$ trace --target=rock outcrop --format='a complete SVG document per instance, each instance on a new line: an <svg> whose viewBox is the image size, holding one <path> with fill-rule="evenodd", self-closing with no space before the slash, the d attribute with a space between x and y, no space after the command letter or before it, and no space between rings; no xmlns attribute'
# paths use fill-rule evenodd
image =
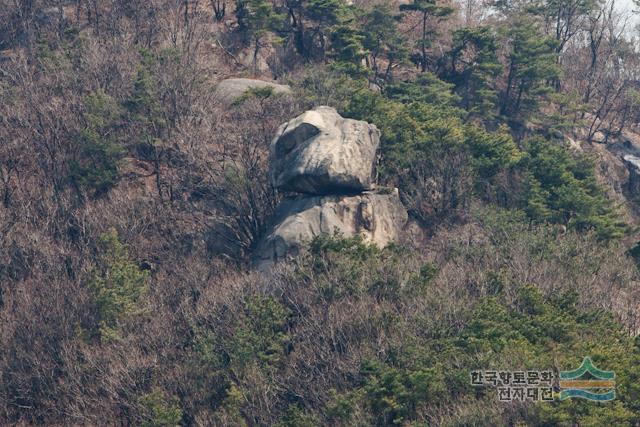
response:
<svg viewBox="0 0 640 427"><path fill-rule="evenodd" d="M627 184L627 189L632 196L636 196L640 195L640 157L635 156L631 155L624 155L623 158L624 162L627 167L629 174L629 178Z"/></svg>
<svg viewBox="0 0 640 427"><path fill-rule="evenodd" d="M273 178L276 186L283 190L317 195L357 193L371 189L374 181L373 175L377 149L381 135L375 126L362 121L342 118L332 107L318 107L313 110L308 111L281 126L272 143L271 149Z"/></svg>
<svg viewBox="0 0 640 427"><path fill-rule="evenodd" d="M353 196L313 196L285 199L278 208L273 220L273 228L259 246L256 260L258 264L271 263L299 253L301 249L318 235L336 233L348 237L359 235L367 242L383 247L393 241L398 239L400 230L407 220L407 213L400 201L397 189L388 194L368 192Z"/></svg>
<svg viewBox="0 0 640 427"><path fill-rule="evenodd" d="M407 213L400 200L397 189L370 190L374 187L373 175L380 135L376 127L365 122L342 118L334 109L327 107L317 107L281 126L272 143L271 164L274 183L278 189L303 194L285 198L272 218L269 230L257 248L254 260L259 268L266 268L276 262L298 254L316 235L337 233L345 237L360 235L366 241L382 247L399 238L400 232L407 221Z"/></svg>
<svg viewBox="0 0 640 427"><path fill-rule="evenodd" d="M605 185L610 188L621 197L625 199L635 201L640 198L640 141L635 134L626 133L617 139L612 139L607 145L593 145L592 149L600 164L596 170L607 179L602 180ZM625 200L617 200L618 204Z"/></svg>
<svg viewBox="0 0 640 427"><path fill-rule="evenodd" d="M252 88L258 88L271 87L275 93L284 94L291 94L292 92L291 88L287 85L283 85L271 82L259 80L243 78L231 78L219 82L215 90L215 97L224 103L231 103L242 95L248 90Z"/></svg>

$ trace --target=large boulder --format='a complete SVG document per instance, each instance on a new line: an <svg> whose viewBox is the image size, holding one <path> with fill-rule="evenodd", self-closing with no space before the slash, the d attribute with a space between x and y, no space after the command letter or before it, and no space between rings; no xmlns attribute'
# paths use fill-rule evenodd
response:
<svg viewBox="0 0 640 427"><path fill-rule="evenodd" d="M297 255L313 238L322 234L338 234L344 237L362 236L365 241L383 247L398 238L401 230L407 221L407 213L400 200L397 189L385 192L367 192L353 196L303 196L283 200L275 213L270 230L259 244L255 254L255 263L260 268L267 268L275 262Z"/></svg>
<svg viewBox="0 0 640 427"><path fill-rule="evenodd" d="M319 195L336 194L352 194L372 189L376 152L380 139L380 133L374 125L361 121L343 118L331 107L317 107L291 120L280 127L271 145L271 162L274 185L282 190Z"/></svg>
<svg viewBox="0 0 640 427"><path fill-rule="evenodd" d="M231 103L244 94L248 90L254 88L261 88L268 87L272 88L274 93L281 94L291 94L292 92L291 88L287 85L283 85L271 82L259 80L243 78L231 78L219 82L215 90L215 95L217 99L225 103Z"/></svg>

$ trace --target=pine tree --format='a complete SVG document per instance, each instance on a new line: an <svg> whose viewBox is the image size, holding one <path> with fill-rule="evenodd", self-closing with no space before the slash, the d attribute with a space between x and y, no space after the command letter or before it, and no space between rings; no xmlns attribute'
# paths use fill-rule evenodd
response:
<svg viewBox="0 0 640 427"><path fill-rule="evenodd" d="M594 230L600 239L607 240L621 237L626 232L626 225L619 218L616 207L611 204L597 180L592 159L582 156L574 157L565 149L541 138L537 137L526 141L527 156L523 164L526 179L525 204L524 208L533 220L561 223L578 230Z"/></svg>
<svg viewBox="0 0 640 427"><path fill-rule="evenodd" d="M254 71L257 71L258 54L263 45L263 40L267 34L281 29L283 24L284 16L275 9L273 4L267 0L237 0L236 15L241 30L253 45L253 61Z"/></svg>
<svg viewBox="0 0 640 427"><path fill-rule="evenodd" d="M393 67L398 65L406 59L408 55L405 38L398 32L397 23L398 17L393 14L391 8L387 5L377 5L362 15L362 20L361 27L364 34L363 46L368 52L368 56L367 61L374 74L374 81L382 80L387 81L391 80ZM386 65L382 71L380 59L386 61Z"/></svg>
<svg viewBox="0 0 640 427"><path fill-rule="evenodd" d="M101 340L111 341L121 339L121 327L127 319L144 313L143 302L142 298L147 291L147 272L140 269L138 265L130 259L126 246L121 243L115 230L102 234L99 241L102 252L100 260L101 265L99 269L94 270L92 279L89 285L94 293L97 308L98 332Z"/></svg>
<svg viewBox="0 0 640 427"><path fill-rule="evenodd" d="M156 163L156 173L159 168L156 148L160 140L166 134L170 122L161 102L161 95L158 88L157 75L153 72L163 65L161 58L175 54L175 51L167 49L157 54L144 49L140 52L141 60L138 65L133 83L133 87L129 96L122 104L126 111L129 123L128 138L138 152L144 153L148 160L152 158ZM156 179L160 179L157 173Z"/></svg>
<svg viewBox="0 0 640 427"><path fill-rule="evenodd" d="M495 87L496 79L502 70L502 66L497 57L497 43L496 36L489 27L477 27L475 28L463 28L453 32L453 46L449 55L451 61L449 74L449 78L456 86L456 91L461 97L461 105L468 113L470 117L480 117L486 119L492 119L496 114L495 108L497 100L497 91Z"/></svg>
<svg viewBox="0 0 640 427"><path fill-rule="evenodd" d="M321 48L323 56L329 48L327 41L330 40L334 44L338 59L345 61L354 60L363 54L362 39L353 25L353 15L343 0L309 0L306 5L305 10L305 15L314 25L313 36L312 38Z"/></svg>
<svg viewBox="0 0 640 427"><path fill-rule="evenodd" d="M506 87L502 95L500 114L515 120L526 120L529 115L537 109L539 102L544 96L553 91L553 87L549 84L559 77L560 70L557 64L556 41L539 33L531 19L522 16L507 31L507 38L511 46L511 50L508 57L508 67Z"/></svg>
<svg viewBox="0 0 640 427"><path fill-rule="evenodd" d="M153 80L149 67L143 64L139 66L133 84L133 90L128 100L124 101L124 106L130 114L130 120L154 128L156 131L162 124L163 120L155 82Z"/></svg>
<svg viewBox="0 0 640 427"><path fill-rule="evenodd" d="M441 19L445 18L453 13L454 9L450 7L437 5L436 0L413 0L411 3L400 6L400 10L410 12L417 12L421 18L421 36L417 43L417 47L419 51L419 55L418 62L422 72L427 71L428 61L427 52L432 42L431 37L433 32L428 28L429 19L434 18Z"/></svg>
<svg viewBox="0 0 640 427"><path fill-rule="evenodd" d="M84 128L79 133L77 140L78 147L77 154L71 163L69 178L77 185L93 191L95 197L103 194L116 185L120 177L118 171L118 163L124 151L117 138L117 132L122 113L119 106L114 99L102 92L99 91L86 96L84 100L85 110L82 117L85 123Z"/></svg>
<svg viewBox="0 0 640 427"><path fill-rule="evenodd" d="M355 76L366 74L366 71L362 65L362 62L367 53L363 45L365 36L349 22L345 22L332 28L331 35L331 46L332 54L335 60L332 67L337 68L350 75Z"/></svg>
<svg viewBox="0 0 640 427"><path fill-rule="evenodd" d="M351 15L348 7L344 0L285 0L285 4L289 17L289 21L290 33L294 40L294 45L298 53L308 60L315 56L324 57L325 51L328 47L327 42L328 36L332 27L343 22Z"/></svg>

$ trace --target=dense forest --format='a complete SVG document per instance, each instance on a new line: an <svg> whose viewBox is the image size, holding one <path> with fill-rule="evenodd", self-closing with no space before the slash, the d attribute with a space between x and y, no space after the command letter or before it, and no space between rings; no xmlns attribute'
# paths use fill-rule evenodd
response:
<svg viewBox="0 0 640 427"><path fill-rule="evenodd" d="M607 0L0 0L0 425L283 426L640 426L640 157L640 54L633 13ZM380 135L375 180L380 193L397 191L409 219L396 242L381 248L359 236L319 234L303 252L266 270L255 269L253 255L286 193L275 187L270 174L270 147L280 125L317 106L330 106L342 116L376 125ZM577 368L585 356L616 376L616 400L499 401L494 388L473 386L470 376L473 370L559 371ZM243 77L284 85L291 90L277 91L271 86L250 89L229 102L216 89L222 80Z"/></svg>

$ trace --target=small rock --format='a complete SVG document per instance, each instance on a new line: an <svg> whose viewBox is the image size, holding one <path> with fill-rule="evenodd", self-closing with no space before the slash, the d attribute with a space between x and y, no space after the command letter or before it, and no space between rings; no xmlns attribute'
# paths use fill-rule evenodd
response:
<svg viewBox="0 0 640 427"><path fill-rule="evenodd" d="M607 142L607 136L605 132L601 131L596 131L591 138L591 141L595 143L603 144Z"/></svg>
<svg viewBox="0 0 640 427"><path fill-rule="evenodd" d="M290 86L259 80L243 78L232 78L221 81L216 87L215 92L215 97L224 103L228 103L229 104L241 96L248 90L252 88L272 87L275 94L291 94L292 92Z"/></svg>

